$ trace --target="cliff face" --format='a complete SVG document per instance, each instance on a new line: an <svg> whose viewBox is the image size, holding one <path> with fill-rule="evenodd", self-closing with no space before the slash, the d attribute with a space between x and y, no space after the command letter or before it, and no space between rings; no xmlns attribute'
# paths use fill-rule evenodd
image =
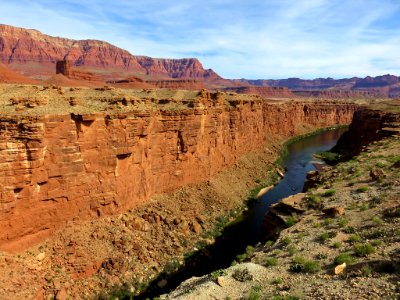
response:
<svg viewBox="0 0 400 300"><path fill-rule="evenodd" d="M350 104L307 104L299 103L269 104L258 100L230 102L229 106L220 94L212 95L205 92L193 109L162 111L134 111L119 115L92 114L88 115L3 116L0 120L1 131L0 154L0 247L7 248L14 240L26 245L36 242L74 218L88 219L126 210L148 199L154 194L171 191L188 184L206 180L233 163L243 154L261 148L266 135L274 133L289 137L305 129L301 126L316 128L336 124L348 123L357 107Z"/></svg>
<svg viewBox="0 0 400 300"><path fill-rule="evenodd" d="M127 51L103 41L93 40L74 40L46 35L36 30L32 30L5 25L0 25L0 61L6 64L10 64L16 69L24 71L27 75L38 75L38 73L45 75L54 74L54 63L59 60L68 60L72 62L73 66L77 66L102 70L101 74L107 79L111 76L115 76L115 72L131 72L145 74L152 76L161 76L173 78L199 78L210 81L222 79L220 76L210 69L206 70L197 59L193 58L185 59L157 59L149 57L139 56L134 56ZM42 68L30 68L31 63L39 64ZM105 73L104 70L110 70L109 74Z"/></svg>
<svg viewBox="0 0 400 300"><path fill-rule="evenodd" d="M350 125L349 130L342 135L337 144L332 150L341 154L343 159L359 154L363 147L364 147L372 142L380 140L385 137L393 135L400 136L400 114L393 112L388 112L380 110L367 109L363 109L356 112Z"/></svg>

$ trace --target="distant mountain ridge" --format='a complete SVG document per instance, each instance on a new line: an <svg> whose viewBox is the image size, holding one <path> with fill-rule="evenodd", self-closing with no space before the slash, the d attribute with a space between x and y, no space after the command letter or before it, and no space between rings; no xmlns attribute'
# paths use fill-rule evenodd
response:
<svg viewBox="0 0 400 300"><path fill-rule="evenodd" d="M161 59L142 56L135 56L125 50L103 41L93 40L76 40L50 36L33 29L27 29L5 25L0 25L0 62L7 64L14 69L24 71L26 75L31 76L37 72L41 75L45 75L54 74L55 62L59 60L70 60L75 67L84 67L90 69L96 69L106 78L115 78L122 70L126 73L130 72L147 76L157 76L163 78L199 78L204 80L213 81L224 80L216 73L210 69L204 69L199 60L195 58L173 59ZM34 68L38 63L41 68Z"/></svg>
<svg viewBox="0 0 400 300"><path fill-rule="evenodd" d="M308 80L297 78L293 78L273 80L266 80L262 79L256 80L238 79L237 82L259 86L282 87L286 87L295 92L312 91L324 91L328 90L339 91L352 91L356 92L358 91L363 94L367 93L378 96L400 97L400 77L388 74L374 77L369 76L362 78L355 77L346 79L320 78Z"/></svg>

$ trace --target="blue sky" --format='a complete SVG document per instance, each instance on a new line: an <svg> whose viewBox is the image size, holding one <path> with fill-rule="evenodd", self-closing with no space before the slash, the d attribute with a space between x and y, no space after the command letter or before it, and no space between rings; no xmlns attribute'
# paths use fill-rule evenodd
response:
<svg viewBox="0 0 400 300"><path fill-rule="evenodd" d="M206 68L211 68L225 78L279 78L298 77L305 78L328 77L340 78L344 77L391 74L400 75L400 0L214 0L168 1L144 0L120 1L70 0L66 1L30 0L6 1L0 0L1 17L0 23L29 28L35 28L47 34L78 39L96 39L105 40L136 55L171 58L198 57Z"/></svg>

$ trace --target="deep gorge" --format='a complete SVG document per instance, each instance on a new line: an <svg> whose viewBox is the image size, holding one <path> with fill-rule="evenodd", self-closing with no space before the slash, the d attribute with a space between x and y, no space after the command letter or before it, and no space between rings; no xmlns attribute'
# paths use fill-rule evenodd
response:
<svg viewBox="0 0 400 300"><path fill-rule="evenodd" d="M23 248L38 242L55 230L63 227L65 223L78 217L83 220L118 213L134 207L156 194L171 192L182 186L205 181L236 162L243 154L260 149L268 135L292 136L326 126L349 123L358 106L354 104L338 103L267 102L259 100L229 102L207 93L196 107L180 110L169 110L136 111L114 115L98 113L87 115L2 116L0 120L1 131L0 174L1 189L0 234L0 247L4 249Z"/></svg>

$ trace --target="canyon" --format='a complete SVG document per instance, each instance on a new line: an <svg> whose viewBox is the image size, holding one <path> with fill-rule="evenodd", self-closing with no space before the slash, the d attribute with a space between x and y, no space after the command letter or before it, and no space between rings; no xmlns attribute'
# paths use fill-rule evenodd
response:
<svg viewBox="0 0 400 300"><path fill-rule="evenodd" d="M9 100L10 94L4 93L3 102L11 111L0 118L1 134L1 215L0 248L5 249L19 249L18 244L29 246L76 217L83 219L95 218L127 210L145 201L155 194L169 192L183 186L204 181L233 164L240 156L260 148L268 134L292 136L301 131L302 126L316 128L348 123L358 106L350 103L335 104L331 103L271 102L247 95L201 92L195 92L180 99L169 98L164 100L159 93L160 100L138 98L128 93L121 95L118 90L100 91L82 98L105 103L108 112L80 112L79 107L85 105L82 99L78 106L70 105L70 99L79 98L79 93L65 89L52 89L50 101L37 101L49 97L48 90L37 90L34 99ZM68 109L49 115L40 111L53 105L63 106ZM247 142L250 134L253 142ZM28 108L21 110L21 104ZM25 94L33 94L27 90ZM55 97L59 98L56 105Z"/></svg>
<svg viewBox="0 0 400 300"><path fill-rule="evenodd" d="M211 69L205 69L197 58L163 59L135 55L101 40L76 40L46 35L36 30L0 25L0 275L0 298L58 299L100 297L115 289L128 288L130 294L139 294L146 283L165 270L174 271L187 255L215 242L216 230L239 218L246 207L244 203L251 189L261 185L269 186L275 183L276 172L281 173L277 160L286 140L323 128L349 124L353 118L351 131L341 139L359 152L366 146L358 139L370 139L368 143L384 136L397 134L398 130L387 124L399 123L397 111L391 115L363 110L368 105L397 107L397 101L387 97L398 97L400 82L398 77L389 75L377 77L342 79L234 80L224 79Z"/></svg>

